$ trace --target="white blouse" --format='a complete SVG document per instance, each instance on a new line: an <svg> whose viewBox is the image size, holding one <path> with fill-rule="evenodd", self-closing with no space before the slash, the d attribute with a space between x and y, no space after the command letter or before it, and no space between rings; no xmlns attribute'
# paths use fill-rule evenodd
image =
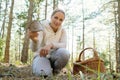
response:
<svg viewBox="0 0 120 80"><path fill-rule="evenodd" d="M65 29L64 29L61 27L58 29L56 33L55 33L51 27L50 26L48 21L46 21L42 22L43 27L42 25L42 30L39 32L38 39L37 43L34 43L31 39L30 42L30 48L31 48L33 52L40 51L40 49L44 46L52 43L53 45L53 49L60 48L66 48L67 41L67 37Z"/></svg>

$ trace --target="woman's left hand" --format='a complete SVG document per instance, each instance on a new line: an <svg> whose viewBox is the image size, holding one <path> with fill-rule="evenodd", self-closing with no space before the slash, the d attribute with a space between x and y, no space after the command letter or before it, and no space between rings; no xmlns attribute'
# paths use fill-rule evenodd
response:
<svg viewBox="0 0 120 80"><path fill-rule="evenodd" d="M52 50L52 46L54 45L50 44L45 46L40 50L40 56L46 57L46 56L50 50L51 48Z"/></svg>

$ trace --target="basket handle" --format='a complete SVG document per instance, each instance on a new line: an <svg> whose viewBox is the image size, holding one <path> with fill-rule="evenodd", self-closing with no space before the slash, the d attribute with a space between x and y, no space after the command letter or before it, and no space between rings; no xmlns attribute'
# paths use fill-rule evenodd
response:
<svg viewBox="0 0 120 80"><path fill-rule="evenodd" d="M90 49L92 49L94 53L93 52L94 56L92 57L99 58L96 50L90 47L89 47L87 48L86 48L80 52L80 53L78 61L81 61L81 57L85 50Z"/></svg>

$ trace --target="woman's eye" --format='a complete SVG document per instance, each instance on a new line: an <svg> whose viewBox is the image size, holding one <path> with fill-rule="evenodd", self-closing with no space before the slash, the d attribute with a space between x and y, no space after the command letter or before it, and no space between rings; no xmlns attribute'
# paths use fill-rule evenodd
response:
<svg viewBox="0 0 120 80"><path fill-rule="evenodd" d="M55 16L54 19L59 19L59 21L63 22L62 21L64 20L60 18L60 20L57 16Z"/></svg>
<svg viewBox="0 0 120 80"><path fill-rule="evenodd" d="M60 21L63 21L63 19L60 19Z"/></svg>
<svg viewBox="0 0 120 80"><path fill-rule="evenodd" d="M58 19L58 17L53 17L56 19Z"/></svg>

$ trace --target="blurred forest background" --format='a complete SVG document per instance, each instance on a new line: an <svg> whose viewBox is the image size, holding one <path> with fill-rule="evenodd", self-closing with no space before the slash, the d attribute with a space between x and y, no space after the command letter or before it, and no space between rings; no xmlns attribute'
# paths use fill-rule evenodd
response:
<svg viewBox="0 0 120 80"><path fill-rule="evenodd" d="M63 26L66 30L67 31L68 39L67 49L70 51L71 55L70 62L72 63L78 58L80 51L87 47L91 47L95 48L98 52L100 57L104 60L106 68L110 70L115 70L116 72L120 72L120 0L0 0L0 62L3 63L8 63L18 65L23 63L32 64L33 54L29 48L29 39L27 35L27 28L31 21L33 20L37 20L41 21L46 19L49 20L52 12L56 7L60 8L64 10L66 14L66 18L63 24Z"/></svg>

